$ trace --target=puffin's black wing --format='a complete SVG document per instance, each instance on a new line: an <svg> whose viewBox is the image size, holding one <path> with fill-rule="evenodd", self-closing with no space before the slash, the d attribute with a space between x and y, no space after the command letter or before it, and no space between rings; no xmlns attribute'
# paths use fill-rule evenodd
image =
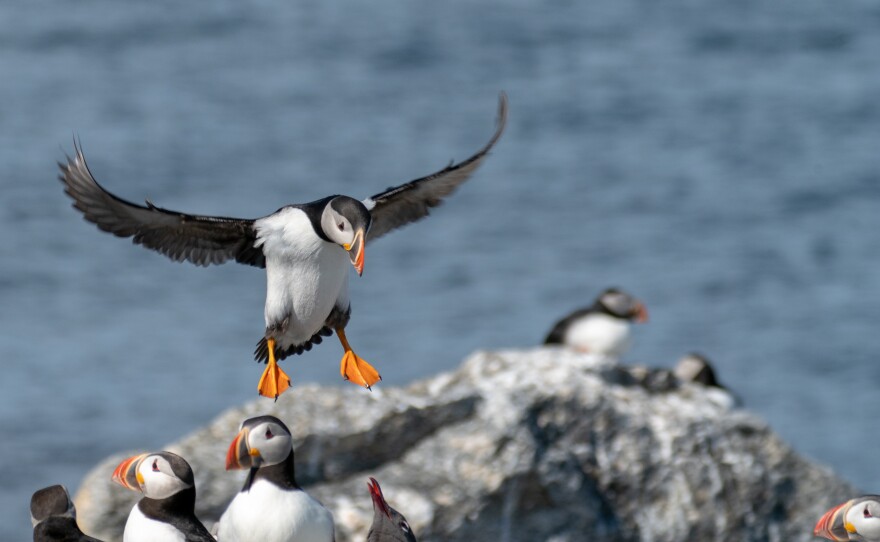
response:
<svg viewBox="0 0 880 542"><path fill-rule="evenodd" d="M564 344L565 336L566 332L573 322L592 312L592 308L585 308L573 312L564 318L558 321L553 327L544 340L544 344Z"/></svg>
<svg viewBox="0 0 880 542"><path fill-rule="evenodd" d="M185 542L216 542L216 539L198 519L194 516L192 516L183 521L175 521L171 523L185 535Z"/></svg>
<svg viewBox="0 0 880 542"><path fill-rule="evenodd" d="M367 241L375 239L392 230L427 216L430 208L438 205L474 172L500 137L505 127L507 116L507 96L502 92L499 97L497 128L489 142L478 152L466 160L457 164L453 162L445 168L432 174L386 190L367 199L363 202L372 215L372 224L367 235Z"/></svg>
<svg viewBox="0 0 880 542"><path fill-rule="evenodd" d="M237 262L265 268L265 257L260 249L254 247L256 236L254 220L192 215L162 209L147 201L145 206L134 204L112 194L99 185L90 172L79 145L75 145L75 156L67 159L67 164L58 163L61 170L60 180L65 186L65 191L74 201L73 206L83 213L84 217L101 229L120 237L131 237L133 242L159 252L176 261L187 261L202 266L222 263L234 258Z"/></svg>

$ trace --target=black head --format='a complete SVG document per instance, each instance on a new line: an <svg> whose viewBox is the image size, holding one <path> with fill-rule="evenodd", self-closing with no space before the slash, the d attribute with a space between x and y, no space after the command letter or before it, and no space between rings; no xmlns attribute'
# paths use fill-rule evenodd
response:
<svg viewBox="0 0 880 542"><path fill-rule="evenodd" d="M692 352L680 359L674 369L674 373L680 380L699 383L708 386L720 387L712 367L708 358L696 352Z"/></svg>
<svg viewBox="0 0 880 542"><path fill-rule="evenodd" d="M335 196L328 201L321 214L321 228L324 235L331 241L339 245L349 252L350 260L360 275L363 271L364 249L367 233L370 227L372 216L362 202L347 196Z"/></svg>
<svg viewBox="0 0 880 542"><path fill-rule="evenodd" d="M165 499L195 486L193 471L188 463L180 456L171 452L163 451L162 452L146 453L128 458L121 462L114 471L112 480L128 489L141 492L147 497L153 499Z"/></svg>
<svg viewBox="0 0 880 542"><path fill-rule="evenodd" d="M263 415L245 420L241 425L238 433L231 443L227 453L226 464L226 470L243 469L251 469L251 477L255 470L264 467L268 467L284 463L293 458L292 436L288 427L279 418L269 415Z"/></svg>
<svg viewBox="0 0 880 542"><path fill-rule="evenodd" d="M63 485L54 485L38 490L33 494L31 499L30 508L32 523L35 526L49 517L58 516L75 518L75 508L67 490Z"/></svg>
<svg viewBox="0 0 880 542"><path fill-rule="evenodd" d="M405 517L389 505L384 498L380 486L374 478L370 478L368 485L373 503L374 515L372 524L368 533L367 542L389 542L393 541L406 542L416 542L416 538Z"/></svg>
<svg viewBox="0 0 880 542"><path fill-rule="evenodd" d="M617 288L609 288L602 292L595 301L594 305L594 309L614 317L637 322L645 322L648 318L648 314L644 306L640 301L629 294Z"/></svg>

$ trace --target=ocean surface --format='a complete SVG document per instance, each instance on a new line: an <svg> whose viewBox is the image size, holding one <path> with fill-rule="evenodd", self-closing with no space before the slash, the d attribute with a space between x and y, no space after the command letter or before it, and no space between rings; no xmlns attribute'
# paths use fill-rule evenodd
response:
<svg viewBox="0 0 880 542"><path fill-rule="evenodd" d="M209 268L180 264L99 231L72 209L57 179L57 166L79 137L96 179L121 196L187 212L254 218L335 192L364 197L467 157L491 137L500 90L509 95L509 127L484 167L430 218L368 245L364 277L351 279L353 316L347 333L356 350L379 368L390 386L454 368L473 350L535 346L556 319L613 284L644 300L652 321L638 328L628 362L670 367L679 356L696 349L714 360L720 377L802 454L829 466L866 491L880 492L880 332L880 5L872 1L782 0L597 0L590 1L446 0L442 2L217 0L210 2L18 1L0 3L0 457L0 541L29 537L28 502L33 490L57 482L75 489L91 466L113 452L159 448L235 405L254 398L260 371L251 354L263 330L264 273L232 264ZM284 365L296 382L339 385L340 348L334 339Z"/></svg>

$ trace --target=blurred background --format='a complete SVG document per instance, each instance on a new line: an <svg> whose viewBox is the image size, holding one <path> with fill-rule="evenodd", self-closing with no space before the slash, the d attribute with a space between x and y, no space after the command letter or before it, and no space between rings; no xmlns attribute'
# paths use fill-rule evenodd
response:
<svg viewBox="0 0 880 542"><path fill-rule="evenodd" d="M720 377L802 454L830 466L867 492L880 490L879 444L880 320L880 6L871 1L779 0L670 0L358 2L216 0L209 3L38 0L0 3L0 358L0 455L0 540L25 539L30 531L27 506L33 490L56 482L74 488L99 459L118 451L156 449L207 422L227 407L255 398L260 369L251 357L263 329L264 273L235 264L205 269L177 263L99 231L72 209L55 176L76 133L97 179L122 197L195 213L259 218L286 203L310 201L334 192L363 197L440 168L477 150L493 133L498 91L509 93L511 121L485 167L433 216L368 246L364 277L351 277L353 316L347 333L357 351L381 370L387 387L455 368L472 350L535 346L555 320L614 284L645 300L652 322L637 328L630 362L667 367L686 351L699 350L714 360ZM341 349L335 339L284 365L296 382L338 385Z"/></svg>

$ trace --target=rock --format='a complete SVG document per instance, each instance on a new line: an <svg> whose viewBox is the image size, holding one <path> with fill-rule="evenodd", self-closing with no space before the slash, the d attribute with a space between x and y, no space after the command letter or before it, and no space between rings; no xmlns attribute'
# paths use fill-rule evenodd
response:
<svg viewBox="0 0 880 542"><path fill-rule="evenodd" d="M608 360L547 348L527 351L478 352L456 370L401 388L379 386L371 393L352 387L297 386L275 403L261 399L221 414L211 425L166 448L187 458L195 472L198 494L197 513L208 526L215 522L241 485L245 474L224 472L225 452L243 418L270 413L284 419L295 437L298 480L335 513L338 541L364 540L373 513L366 483L369 475L378 479L390 504L404 513L421 541L567 541L588 540L676 542L687 540L738 541L809 541L814 523L829 506L849 499L858 492L827 470L798 457L763 421L697 384L681 384L666 370L616 366ZM112 469L134 450L105 460L87 476L75 500L82 529L106 540L120 540L126 516L138 495L110 483Z"/></svg>

